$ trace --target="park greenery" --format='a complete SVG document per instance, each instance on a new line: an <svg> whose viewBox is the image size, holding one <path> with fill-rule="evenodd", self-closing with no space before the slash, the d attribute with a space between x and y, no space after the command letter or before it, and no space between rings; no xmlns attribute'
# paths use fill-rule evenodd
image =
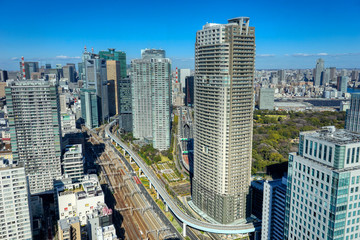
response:
<svg viewBox="0 0 360 240"><path fill-rule="evenodd" d="M298 139L300 131L309 131L318 129L322 127L332 125L337 127L335 128L344 128L345 112L332 112L328 111L324 112L314 112L310 111L302 112L291 112L260 110L254 111L253 147L252 152L253 161L252 168L252 174L261 173L266 172L266 167L272 165L286 162L288 157L289 152L296 152L298 148Z"/></svg>

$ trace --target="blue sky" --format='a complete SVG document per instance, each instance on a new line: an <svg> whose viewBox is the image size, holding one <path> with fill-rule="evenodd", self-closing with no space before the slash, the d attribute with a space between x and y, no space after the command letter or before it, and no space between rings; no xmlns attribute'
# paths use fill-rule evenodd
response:
<svg viewBox="0 0 360 240"><path fill-rule="evenodd" d="M19 57L24 56L26 61L35 60L43 64L54 63L78 62L85 44L89 48L94 47L95 52L109 48L126 51L128 60L140 57L140 50L144 48L161 48L166 50L167 56L173 60L173 67L193 68L195 33L207 22L226 23L227 19L239 16L250 16L250 24L256 28L256 38L257 52L256 69L289 68L313 68L318 57L323 57L327 66L354 68L360 68L360 0L328 1L290 1L275 0L269 1L173 1L169 0L137 1L111 1L107 0L97 1L22 1L0 0L0 69L19 70Z"/></svg>

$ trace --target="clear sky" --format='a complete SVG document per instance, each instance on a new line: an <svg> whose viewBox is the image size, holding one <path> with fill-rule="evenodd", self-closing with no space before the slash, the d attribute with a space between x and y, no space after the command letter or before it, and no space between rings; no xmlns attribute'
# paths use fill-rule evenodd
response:
<svg viewBox="0 0 360 240"><path fill-rule="evenodd" d="M256 28L256 40L257 52L256 69L291 68L312 68L320 56L324 58L326 67L333 66L340 68L360 68L360 0L327 1L307 0L298 1L288 0L275 0L253 1L246 0L226 1L200 1L196 0L188 1L154 0L150 1L134 0L120 1L114 0L82 1L78 0L68 1L26 1L22 0L16 1L0 0L0 69L19 70L19 57L24 56L27 61L35 60L41 63L64 63L69 62L78 63L85 44L89 50L93 47L95 52L109 48L126 51L128 63L131 59L140 57L140 50L144 48L161 48L166 50L167 56L173 60L173 67L194 68L194 45L196 32L207 22L226 23L228 19L240 16L250 16L250 24Z"/></svg>

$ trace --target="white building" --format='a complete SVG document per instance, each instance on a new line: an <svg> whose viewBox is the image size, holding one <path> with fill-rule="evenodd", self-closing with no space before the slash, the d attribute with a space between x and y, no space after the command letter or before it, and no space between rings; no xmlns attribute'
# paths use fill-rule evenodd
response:
<svg viewBox="0 0 360 240"><path fill-rule="evenodd" d="M142 50L142 59L135 59L131 61L131 79L133 122L133 133L134 137L148 142L153 144L154 148L161 150L167 150L170 146L170 119L171 69L171 60L165 57L165 50L145 49L147 50Z"/></svg>
<svg viewBox="0 0 360 240"><path fill-rule="evenodd" d="M61 114L61 123L62 135L63 137L66 133L77 132L78 132L78 129L76 129L76 115L73 113L69 112L67 113Z"/></svg>
<svg viewBox="0 0 360 240"><path fill-rule="evenodd" d="M97 240L114 240L118 239L116 233L116 231L114 225L109 225L111 226L102 227L98 227L97 230Z"/></svg>
<svg viewBox="0 0 360 240"><path fill-rule="evenodd" d="M186 77L191 76L191 72L190 69L179 69L178 72L178 76L179 74L178 78L181 85L181 92L183 92L183 90L185 87L185 81Z"/></svg>
<svg viewBox="0 0 360 240"><path fill-rule="evenodd" d="M32 240L30 207L29 200L29 195L28 183L25 174L25 170L23 166L17 166L10 163L6 160L2 159L0 163L0 239L8 240L13 239L18 239L22 240L25 239Z"/></svg>
<svg viewBox="0 0 360 240"><path fill-rule="evenodd" d="M97 175L92 174L90 175L85 175L83 179L80 183L66 183L62 186L58 185L56 188L56 195L58 207L59 218L62 219L78 216L82 225L86 225L87 221L87 215L92 213L99 203L104 203L104 195L102 191L101 187L98 181Z"/></svg>
<svg viewBox="0 0 360 240"><path fill-rule="evenodd" d="M300 136L299 149L298 153L290 153L289 157L288 180L285 217L285 239L325 239L329 240L338 239L360 239L360 134L350 132L346 130L337 130L332 126L330 127L325 127L318 131L302 132Z"/></svg>
<svg viewBox="0 0 360 240"><path fill-rule="evenodd" d="M74 180L79 180L83 177L84 171L84 164L85 160L82 153L82 148L81 144L76 144L72 145L67 145L64 152L62 164L63 170L63 172L65 176Z"/></svg>

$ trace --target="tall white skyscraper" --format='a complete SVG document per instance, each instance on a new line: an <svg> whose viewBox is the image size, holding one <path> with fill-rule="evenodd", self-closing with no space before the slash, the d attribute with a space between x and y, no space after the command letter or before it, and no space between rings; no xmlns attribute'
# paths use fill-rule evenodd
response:
<svg viewBox="0 0 360 240"><path fill-rule="evenodd" d="M29 198L28 183L25 174L25 170L22 164L16 166L6 160L2 160L0 163L0 233L0 239L8 240L12 239L27 240L32 240L31 221Z"/></svg>
<svg viewBox="0 0 360 240"><path fill-rule="evenodd" d="M165 50L146 49L142 51L142 59L136 59L131 61L131 78L132 100L133 122L133 131L134 137L152 143L154 148L161 150L167 150L170 146L170 96L171 92L170 88L171 84L171 60L165 57Z"/></svg>
<svg viewBox="0 0 360 240"><path fill-rule="evenodd" d="M28 80L30 81L14 81L5 88L8 111L11 139L11 145L13 157L15 163L24 163L26 174L29 178L30 194L39 194L53 192L53 180L61 176L61 137L59 99L57 85L44 81Z"/></svg>
<svg viewBox="0 0 360 240"><path fill-rule="evenodd" d="M240 17L229 20L226 24L207 23L202 29L197 32L195 48L195 124L194 173L192 191L192 198L195 205L201 210L220 223L231 223L238 219L245 219L248 213L247 200L249 193L251 166L253 107L253 91L255 52L255 28L249 26L249 17Z"/></svg>
<svg viewBox="0 0 360 240"><path fill-rule="evenodd" d="M298 153L289 153L288 181L286 201L285 222L285 239L325 239L329 240L346 239L360 239L360 134L341 129L337 130L333 126L325 127L318 131L300 132L299 150Z"/></svg>

